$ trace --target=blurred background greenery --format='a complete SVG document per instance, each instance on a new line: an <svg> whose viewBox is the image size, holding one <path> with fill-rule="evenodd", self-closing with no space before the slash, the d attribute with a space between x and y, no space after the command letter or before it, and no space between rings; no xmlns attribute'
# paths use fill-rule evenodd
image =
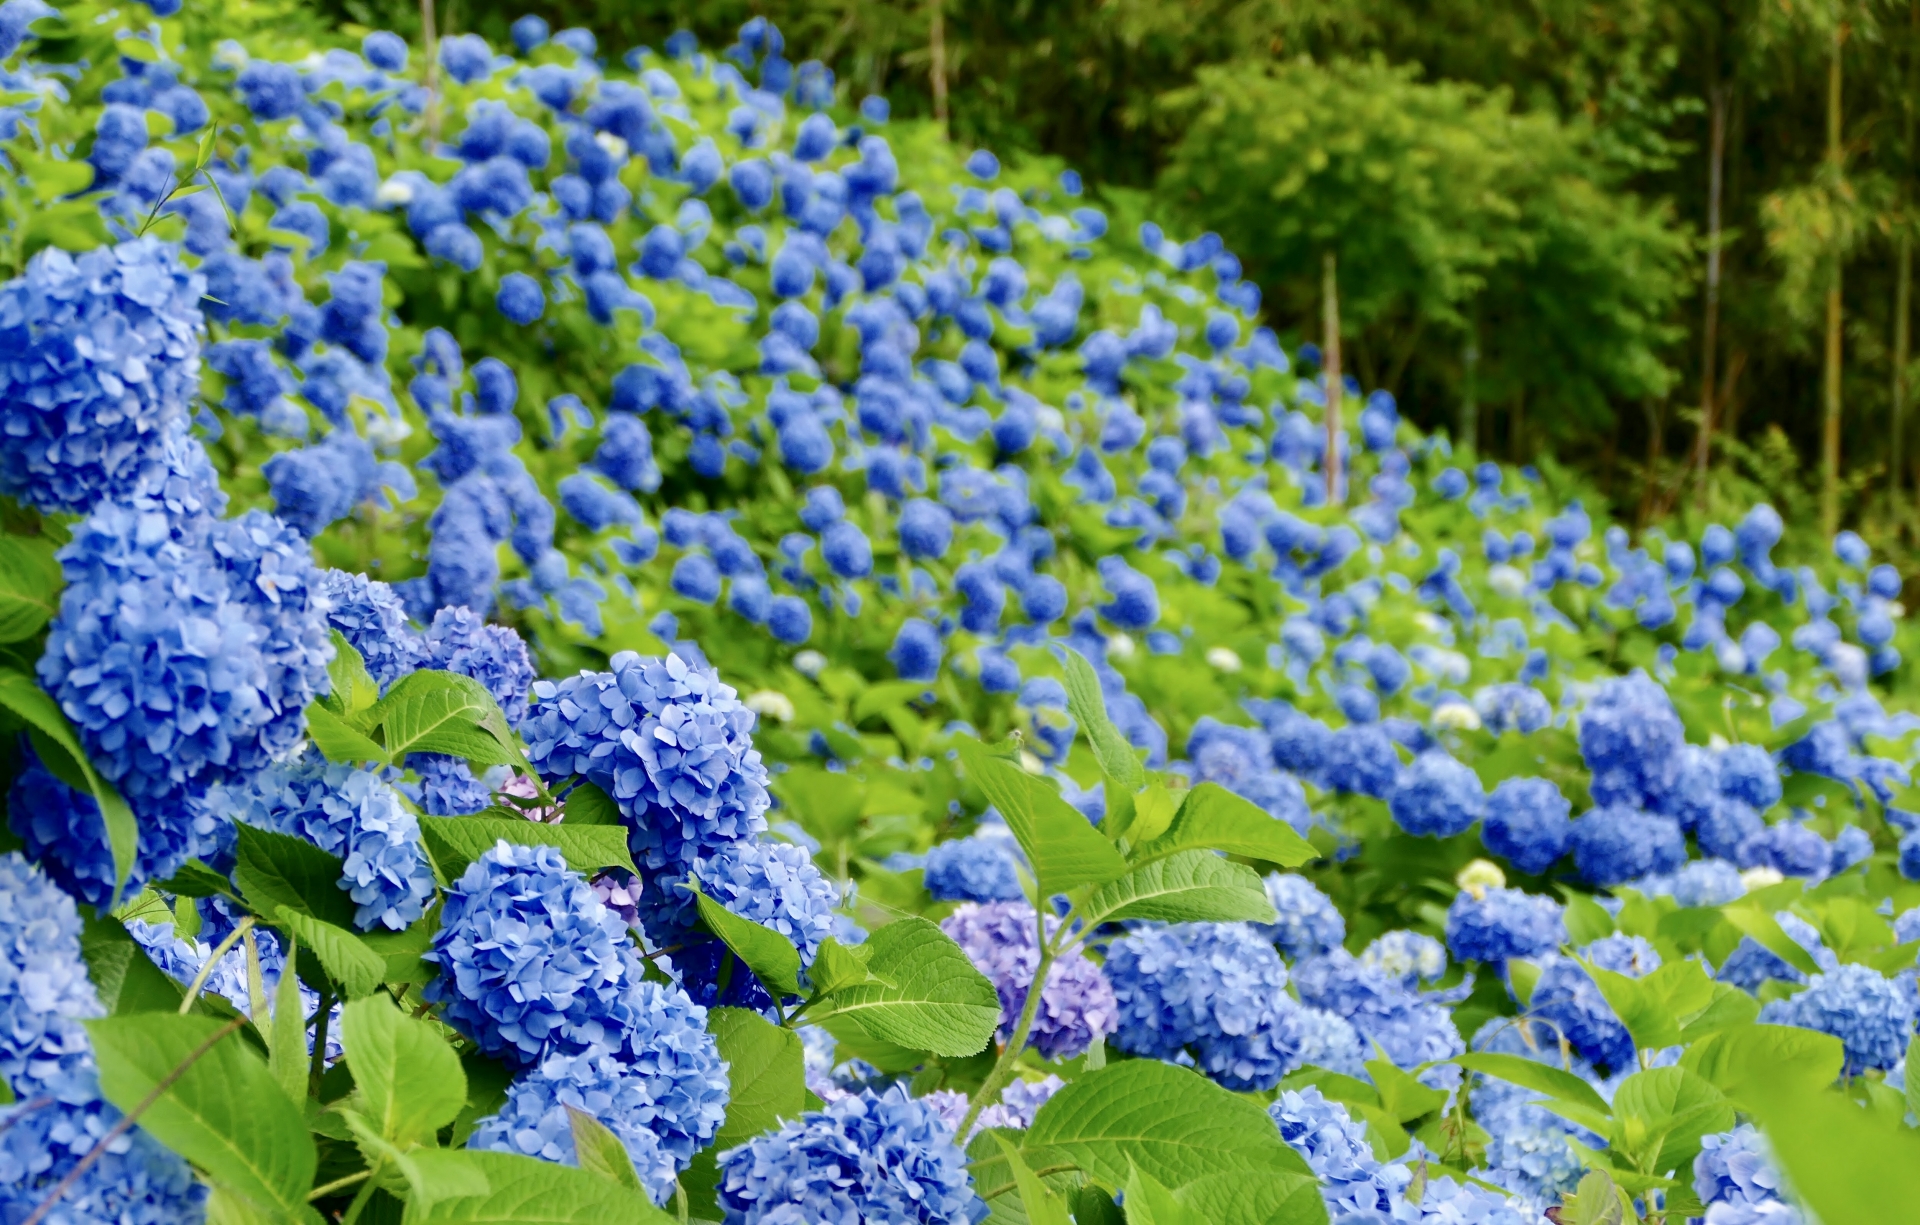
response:
<svg viewBox="0 0 1920 1225"><path fill-rule="evenodd" d="M1266 293L1266 317L1288 342L1320 341L1323 259L1337 257L1345 367L1367 387L1393 390L1407 416L1501 459L1557 462L1580 470L1628 521L1728 519L1764 497L1791 520L1858 528L1886 546L1920 547L1920 446L1910 420L1916 368L1909 336L1920 0L700 0L437 0L440 32L475 31L504 44L508 23L524 11L595 30L609 55L687 27L716 50L751 16L766 15L786 33L789 59L824 59L852 98L882 93L898 114L943 117L956 138L1008 155L1049 154L1078 169L1119 216L1140 216L1148 193L1160 213L1222 235ZM418 32L420 0L314 0L332 21Z"/></svg>

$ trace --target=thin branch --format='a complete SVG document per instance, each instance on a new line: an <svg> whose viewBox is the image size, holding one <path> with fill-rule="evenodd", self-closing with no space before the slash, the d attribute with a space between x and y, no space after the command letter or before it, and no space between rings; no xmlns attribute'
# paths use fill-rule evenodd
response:
<svg viewBox="0 0 1920 1225"><path fill-rule="evenodd" d="M255 923L255 917L250 915L242 919L231 933L213 950L190 983L178 1011L180 1015L188 1015L216 964L251 930Z"/></svg>

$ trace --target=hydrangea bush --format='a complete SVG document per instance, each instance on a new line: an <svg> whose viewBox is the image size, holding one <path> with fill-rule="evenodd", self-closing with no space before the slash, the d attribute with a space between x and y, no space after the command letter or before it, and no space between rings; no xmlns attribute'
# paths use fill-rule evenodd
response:
<svg viewBox="0 0 1920 1225"><path fill-rule="evenodd" d="M1260 292L1214 234L1172 238L1141 201L1038 158L1008 164L854 95L758 17L720 50L678 34L630 51L524 17L508 46L321 27L286 1L123 4L0 3L0 770L0 1216L7 1224L241 1221L1169 1222L1841 1221L1912 1195L1920 828L1904 580L1855 535L1802 540L1766 505L1737 522L1642 531L1595 522L1565 475L1475 461L1262 323Z"/></svg>

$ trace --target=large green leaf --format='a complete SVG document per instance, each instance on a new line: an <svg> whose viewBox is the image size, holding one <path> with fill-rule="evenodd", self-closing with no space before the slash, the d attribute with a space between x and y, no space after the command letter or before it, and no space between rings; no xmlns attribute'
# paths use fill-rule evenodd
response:
<svg viewBox="0 0 1920 1225"><path fill-rule="evenodd" d="M1488 1052L1459 1055L1452 1062L1471 1071L1475 1071L1560 1099L1578 1104L1603 1116L1609 1113L1610 1107L1589 1082L1567 1070L1520 1056Z"/></svg>
<svg viewBox="0 0 1920 1225"><path fill-rule="evenodd" d="M1022 1144L1023 1156L1038 1173L1077 1168L1108 1189L1122 1189L1135 1166L1168 1187L1177 1188L1208 1176L1274 1170L1312 1177L1304 1160L1284 1142L1260 1103L1219 1087L1195 1072L1157 1061L1132 1060L1109 1065L1072 1081L1041 1107ZM976 1165L976 1179L986 1189L1013 1181L1004 1164L990 1158Z"/></svg>
<svg viewBox="0 0 1920 1225"><path fill-rule="evenodd" d="M275 988L269 1032L269 1071L290 1100L303 1105L307 1099L311 1064L307 1038L307 1028L298 974L284 969ZM289 968L298 961L298 938L289 934L284 949L285 963Z"/></svg>
<svg viewBox="0 0 1920 1225"><path fill-rule="evenodd" d="M369 717L380 725L391 760L400 761L409 753L430 752L462 757L476 765L524 765L524 759L498 705L486 687L469 677L447 671L419 670L397 680Z"/></svg>
<svg viewBox="0 0 1920 1225"><path fill-rule="evenodd" d="M1172 1192L1151 1176L1140 1170L1137 1166L1131 1166L1124 1187L1124 1208L1128 1225L1209 1225L1205 1221L1176 1200Z"/></svg>
<svg viewBox="0 0 1920 1225"><path fill-rule="evenodd" d="M1245 1171L1205 1176L1175 1190L1174 1199L1209 1225L1325 1225L1329 1217L1318 1181L1313 1176L1281 1171Z"/></svg>
<svg viewBox="0 0 1920 1225"><path fill-rule="evenodd" d="M1065 661L1065 680L1070 712L1086 735L1107 782L1109 794L1121 790L1131 795L1146 784L1145 771L1133 748L1108 718L1098 677L1090 663L1080 653L1068 649Z"/></svg>
<svg viewBox="0 0 1920 1225"><path fill-rule="evenodd" d="M1637 979L1582 961L1581 963L1623 1025L1627 1028L1638 1049L1653 1050L1679 1044L1681 1023L1705 1010L1714 1000L1714 984L1700 964L1692 960L1672 961Z"/></svg>
<svg viewBox="0 0 1920 1225"><path fill-rule="evenodd" d="M1724 907L1723 912L1728 921L1742 932L1804 974L1812 976L1821 972L1820 967L1809 952L1787 935L1772 913L1757 906L1736 904Z"/></svg>
<svg viewBox="0 0 1920 1225"><path fill-rule="evenodd" d="M353 900L338 884L343 872L342 860L300 838L235 822L236 858L234 880L251 908L270 921L282 910L303 914L340 928L352 927L356 911Z"/></svg>
<svg viewBox="0 0 1920 1225"><path fill-rule="evenodd" d="M384 748L320 701L308 705L305 714L308 733L318 751L330 762L346 764L369 762L385 765L390 761Z"/></svg>
<svg viewBox="0 0 1920 1225"><path fill-rule="evenodd" d="M118 901L118 891L124 888L137 853L138 827L132 811L115 787L94 769L64 713L33 677L19 670L0 668L0 706L12 711L29 725L35 750L49 770L73 788L91 795L100 809L116 875L114 901Z"/></svg>
<svg viewBox="0 0 1920 1225"><path fill-rule="evenodd" d="M365 1116L382 1138L403 1146L416 1141L429 1142L438 1129L452 1122L466 1101L466 1078L458 1058L443 1035L427 1022L406 1015L385 995L350 1001L343 1010L340 1034Z"/></svg>
<svg viewBox="0 0 1920 1225"><path fill-rule="evenodd" d="M1905 1219L1920 1200L1920 1135L1896 1123L1890 1127L1838 1092L1810 1088L1803 1082L1771 1083L1760 1077L1751 1084L1747 1104L1771 1142L1773 1152L1797 1198L1822 1222L1871 1225Z"/></svg>
<svg viewBox="0 0 1920 1225"><path fill-rule="evenodd" d="M1612 1109L1615 1115L1614 1148L1647 1174L1664 1175L1688 1171L1701 1146L1701 1136L1732 1129L1736 1120L1733 1107L1724 1094L1707 1080L1682 1066L1648 1069L1629 1076L1616 1091Z"/></svg>
<svg viewBox="0 0 1920 1225"><path fill-rule="evenodd" d="M1165 834L1134 850L1132 857L1135 863L1146 863L1189 850L1202 849L1223 851L1293 868L1319 857L1319 852L1288 825L1247 800L1215 784L1202 783L1190 790Z"/></svg>
<svg viewBox="0 0 1920 1225"><path fill-rule="evenodd" d="M1082 909L1088 929L1105 922L1132 919L1168 922L1275 922L1276 915L1258 875L1250 868L1205 850L1192 850L1152 862L1096 889Z"/></svg>
<svg viewBox="0 0 1920 1225"><path fill-rule="evenodd" d="M804 1052L797 1032L772 1025L753 1011L718 1006L710 1011L708 1027L728 1068L729 1099L725 1118L712 1144L698 1153L680 1179L695 1215L720 1216L714 1197L719 1175L714 1156L722 1151L777 1127L782 1120L797 1119L806 1109Z"/></svg>
<svg viewBox="0 0 1920 1225"><path fill-rule="evenodd" d="M632 1157L621 1140L601 1120L569 1103L566 1108L578 1166L583 1169L599 1175L635 1193L644 1192Z"/></svg>
<svg viewBox="0 0 1920 1225"><path fill-rule="evenodd" d="M776 999L800 995L802 990L798 980L802 965L798 951L789 939L773 929L733 914L692 885L700 918L754 974Z"/></svg>
<svg viewBox="0 0 1920 1225"><path fill-rule="evenodd" d="M559 849L570 868L586 873L611 866L639 875L628 849L626 831L621 826L552 824L516 818L423 816L418 820L430 853L447 881L455 880L482 854L501 840L520 845L547 845Z"/></svg>
<svg viewBox="0 0 1920 1225"><path fill-rule="evenodd" d="M912 915L877 929L866 942L872 949L868 967L886 983L864 983L845 988L825 1000L815 1019L837 1033L850 1028L865 1036L908 1049L952 1057L971 1056L985 1048L1000 1024L1000 1002L992 984L978 971L957 944L929 920Z"/></svg>
<svg viewBox="0 0 1920 1225"><path fill-rule="evenodd" d="M590 1171L511 1153L475 1152L467 1154L485 1175L490 1188L486 1195L442 1199L421 1212L408 1211L405 1225L674 1225L677 1219L653 1206L646 1197Z"/></svg>
<svg viewBox="0 0 1920 1225"><path fill-rule="evenodd" d="M589 826L620 826L622 822L617 802L601 787L591 782L581 781L568 792L563 805L564 821L568 828L581 828Z"/></svg>
<svg viewBox="0 0 1920 1225"><path fill-rule="evenodd" d="M383 979L386 961L373 951L352 931L289 908L282 908L272 919L273 924L284 929L297 939L302 947L312 952L328 976L348 999L358 999L370 995L378 989Z"/></svg>
<svg viewBox="0 0 1920 1225"><path fill-rule="evenodd" d="M81 939L81 951L102 1007L112 1016L150 1012L177 1013L183 994L182 987L159 968L118 919L108 914L84 921Z"/></svg>
<svg viewBox="0 0 1920 1225"><path fill-rule="evenodd" d="M1124 874L1128 868L1118 851L1044 780L1025 772L1013 763L992 755L978 740L961 735L954 741L967 776L999 811L1026 854L1044 897L1086 885L1099 886Z"/></svg>
<svg viewBox="0 0 1920 1225"><path fill-rule="evenodd" d="M872 972L870 965L872 950L866 944L847 946L830 937L823 940L807 973L808 983L815 992L824 995L855 985L870 983L884 986L891 984Z"/></svg>
<svg viewBox="0 0 1920 1225"><path fill-rule="evenodd" d="M224 1026L208 1017L150 1014L87 1021L104 1096L123 1111L133 1111L171 1076L175 1077L139 1119L140 1126L212 1176L215 1184L244 1196L260 1209L284 1220L311 1222L319 1219L305 1201L316 1167L316 1153L298 1107L285 1096L259 1055L235 1033L214 1040Z"/></svg>
<svg viewBox="0 0 1920 1225"><path fill-rule="evenodd" d="M1007 1164L1027 1222L1031 1225L1072 1225L1065 1201L1045 1184L1027 1165L1016 1146L998 1131L989 1133Z"/></svg>
<svg viewBox="0 0 1920 1225"><path fill-rule="evenodd" d="M63 579L61 567L54 557L54 546L47 538L0 535L0 643L22 642L34 637L57 612Z"/></svg>
<svg viewBox="0 0 1920 1225"><path fill-rule="evenodd" d="M1700 1075L1744 1108L1757 1089L1772 1085L1790 1085L1811 1093L1833 1084L1839 1076L1844 1062L1844 1047L1837 1037L1795 1026L1752 1024L1710 1034L1684 1051L1680 1065Z"/></svg>

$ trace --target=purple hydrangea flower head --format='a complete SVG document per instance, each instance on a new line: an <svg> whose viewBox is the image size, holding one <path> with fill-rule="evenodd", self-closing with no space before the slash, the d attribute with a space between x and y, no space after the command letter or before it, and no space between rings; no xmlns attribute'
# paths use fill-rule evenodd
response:
<svg viewBox="0 0 1920 1225"><path fill-rule="evenodd" d="M750 736L756 717L710 667L691 664L676 654L658 659L623 650L612 657L608 671L533 684L531 710L521 728L533 766L552 781L579 774L601 786L616 800L628 825L630 845L643 868L675 875L722 845L753 837L766 829L767 774Z"/></svg>
<svg viewBox="0 0 1920 1225"><path fill-rule="evenodd" d="M954 940L995 987L1002 1006L1001 1038L1010 1037L1040 963L1034 911L1024 902L964 903L940 923L943 931ZM1055 961L1047 976L1028 1040L1044 1058L1069 1058L1084 1052L1095 1040L1114 1032L1118 1018L1115 991L1102 969L1076 948ZM1057 929L1058 920L1049 915L1049 931Z"/></svg>
<svg viewBox="0 0 1920 1225"><path fill-rule="evenodd" d="M1474 771L1441 749L1430 749L1418 755L1400 774L1388 798L1389 808L1396 822L1406 831L1417 836L1449 837L1464 832L1485 813L1486 799L1483 787Z"/></svg>
<svg viewBox="0 0 1920 1225"><path fill-rule="evenodd" d="M1674 781L1684 741L1684 728L1663 687L1639 671L1601 684L1579 718L1579 743L1584 760L1592 774L1590 789L1595 804L1656 808Z"/></svg>
<svg viewBox="0 0 1920 1225"><path fill-rule="evenodd" d="M1304 877L1296 874L1275 872L1264 878L1265 891L1279 918L1275 924L1259 928L1289 962L1322 955L1340 946L1346 935L1345 920L1330 898Z"/></svg>
<svg viewBox="0 0 1920 1225"><path fill-rule="evenodd" d="M1296 1009L1285 993L1288 972L1271 945L1247 924L1193 923L1146 929L1114 941L1105 962L1121 1015L1115 1045L1134 1054L1169 1060L1189 1055L1201 1071L1234 1091L1268 1089L1297 1064L1302 1039Z"/></svg>
<svg viewBox="0 0 1920 1225"><path fill-rule="evenodd" d="M106 498L131 496L140 490L144 470L164 462L170 423L184 420L197 389L202 321L198 303L206 288L203 278L181 262L177 247L144 237L78 255L50 246L33 257L24 274L0 287L0 491L49 512L86 513Z"/></svg>
<svg viewBox="0 0 1920 1225"><path fill-rule="evenodd" d="M1487 799L1481 837L1488 850L1508 860L1517 870L1535 875L1547 871L1565 852L1572 825L1569 816L1571 805L1552 781L1542 778L1510 778L1502 780Z"/></svg>
<svg viewBox="0 0 1920 1225"><path fill-rule="evenodd" d="M448 890L439 928L427 958L440 966L441 974L424 988L428 999L443 1006L445 1017L488 1052L521 1065L532 1065L550 1053L576 1051L600 1044L626 981L630 951L623 924L553 847L515 846L502 842L482 854Z"/></svg>
<svg viewBox="0 0 1920 1225"><path fill-rule="evenodd" d="M949 1128L930 1105L898 1086L879 1092L869 1090L851 1094L719 1155L719 1201L731 1225L779 1225L800 1221L911 1222L915 1225L976 1225L990 1210L974 1191L964 1155Z"/></svg>
<svg viewBox="0 0 1920 1225"><path fill-rule="evenodd" d="M1551 898L1514 889L1494 888L1477 893L1465 890L1456 895L1448 910L1446 929L1448 947L1457 958L1483 962L1500 962L1512 958L1534 958L1553 951L1568 940L1562 906Z"/></svg>

